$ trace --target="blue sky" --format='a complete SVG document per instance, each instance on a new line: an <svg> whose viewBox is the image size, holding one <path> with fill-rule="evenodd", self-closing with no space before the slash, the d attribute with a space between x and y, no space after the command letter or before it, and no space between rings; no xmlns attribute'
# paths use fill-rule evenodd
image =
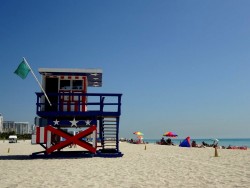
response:
<svg viewBox="0 0 250 188"><path fill-rule="evenodd" d="M13 73L24 56L40 80L38 68L101 68L103 72L103 88L90 88L88 92L122 93L122 112L120 128L120 137L133 138L133 132L140 131L144 133L146 138L160 138L165 131L174 131L182 138L189 136L193 138L231 138L250 137L250 51L250 0L212 0L208 1L192 0L128 0L124 1L110 0L105 1L97 0L89 1L81 0L67 1L63 0L43 1L21 0L0 1L0 94L0 112L4 116L4 120L25 121L32 123L35 116L36 92L40 92L40 88L30 73L24 81Z"/></svg>

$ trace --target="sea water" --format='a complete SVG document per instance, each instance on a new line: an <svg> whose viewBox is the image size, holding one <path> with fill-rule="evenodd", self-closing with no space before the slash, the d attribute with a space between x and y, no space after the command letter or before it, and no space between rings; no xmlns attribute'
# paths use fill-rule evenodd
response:
<svg viewBox="0 0 250 188"><path fill-rule="evenodd" d="M219 146L223 146L228 147L229 145L232 146L248 146L246 147L250 148L250 138L216 138L219 140L218 144ZM192 142L193 140L197 142L196 143L200 145L204 140L204 142L209 144L213 144L213 140L211 139L200 139L202 138L196 139L192 139L191 137L190 141ZM181 139L177 138L170 138L175 145L179 145L185 138ZM159 139L144 139L144 142L153 143L159 142L161 140ZM169 138L164 138L167 139Z"/></svg>

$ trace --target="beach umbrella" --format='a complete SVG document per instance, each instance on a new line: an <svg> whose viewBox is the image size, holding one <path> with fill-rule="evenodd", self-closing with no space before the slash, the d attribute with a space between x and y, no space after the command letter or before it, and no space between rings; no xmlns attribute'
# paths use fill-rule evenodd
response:
<svg viewBox="0 0 250 188"><path fill-rule="evenodd" d="M215 138L211 138L213 139L209 139L216 142L219 142L219 140Z"/></svg>
<svg viewBox="0 0 250 188"><path fill-rule="evenodd" d="M139 136L145 135L141 132L137 131L137 132L132 133L136 135Z"/></svg>
<svg viewBox="0 0 250 188"><path fill-rule="evenodd" d="M138 140L138 141L135 143L140 144L142 143L143 135L145 135L141 132L138 131L133 133L134 134L137 136Z"/></svg>
<svg viewBox="0 0 250 188"><path fill-rule="evenodd" d="M211 140L215 143L212 144L217 145L219 142L219 140L215 138L209 140Z"/></svg>
<svg viewBox="0 0 250 188"><path fill-rule="evenodd" d="M166 132L162 135L164 136L169 137L177 137L178 135L172 132Z"/></svg>

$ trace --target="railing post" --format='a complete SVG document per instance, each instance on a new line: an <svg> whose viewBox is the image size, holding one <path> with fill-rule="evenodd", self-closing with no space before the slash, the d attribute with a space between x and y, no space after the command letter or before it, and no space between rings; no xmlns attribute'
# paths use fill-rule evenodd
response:
<svg viewBox="0 0 250 188"><path fill-rule="evenodd" d="M101 96L100 97L100 111L103 112L104 105L104 101L105 97Z"/></svg>
<svg viewBox="0 0 250 188"><path fill-rule="evenodd" d="M40 106L39 100L39 95L37 95L37 99L36 112L37 115L39 108L38 106ZM42 107L40 107L40 108L41 108Z"/></svg>
<svg viewBox="0 0 250 188"><path fill-rule="evenodd" d="M121 95L119 95L118 98L118 113L121 114Z"/></svg>

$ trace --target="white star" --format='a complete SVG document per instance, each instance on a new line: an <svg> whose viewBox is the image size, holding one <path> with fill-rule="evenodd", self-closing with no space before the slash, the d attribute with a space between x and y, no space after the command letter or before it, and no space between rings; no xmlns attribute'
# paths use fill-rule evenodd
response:
<svg viewBox="0 0 250 188"><path fill-rule="evenodd" d="M76 128L77 126L78 121L76 121L74 117L73 121L69 121L71 122L71 127L75 126Z"/></svg>
<svg viewBox="0 0 250 188"><path fill-rule="evenodd" d="M54 124L55 125L59 125L59 121L56 119L54 122L53 120Z"/></svg>
<svg viewBox="0 0 250 188"><path fill-rule="evenodd" d="M86 125L90 125L91 121L89 120L87 120L85 121Z"/></svg>

